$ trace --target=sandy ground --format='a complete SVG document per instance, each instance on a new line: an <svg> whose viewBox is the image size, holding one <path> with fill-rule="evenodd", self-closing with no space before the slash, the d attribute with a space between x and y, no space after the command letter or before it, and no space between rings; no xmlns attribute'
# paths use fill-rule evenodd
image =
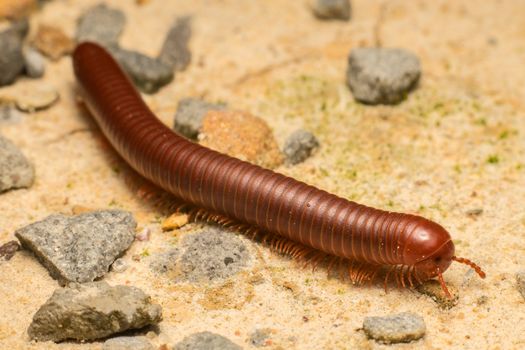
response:
<svg viewBox="0 0 525 350"><path fill-rule="evenodd" d="M295 127L307 127L318 136L323 147L314 157L296 167L281 167L279 171L362 203L391 210L419 213L441 223L452 232L458 254L476 260L487 272L486 280L478 279L463 265L454 264L446 273L446 281L459 289L459 305L447 311L440 310L430 298L409 290L393 290L386 294L380 286L356 287L337 279L328 279L323 270L313 273L248 241L255 258L252 266L225 284L197 287L152 275L145 261L132 261L131 256L145 250L159 252L176 243L173 233L161 233L157 212L140 201L124 182L123 175L112 170L112 161L92 123L75 104L73 76L69 57L48 65L45 80L58 88L62 100L49 110L27 115L22 123L2 127L1 133L15 142L35 164L37 177L33 188L5 193L0 196L0 242L11 240L15 229L56 212L70 213L75 204L93 208L117 207L133 211L141 227L152 227L152 241L135 243L125 257L131 266L124 274L109 273L105 280L112 284L128 283L146 290L165 310L160 334L152 339L153 344L173 344L192 332L208 330L221 334L248 349L247 338L256 328L273 328L271 349L423 349L521 349L525 347L525 302L516 289L514 274L525 267L525 119L525 4L524 0L446 1L388 1L381 17L381 0L353 0L353 19L349 22L320 22L313 18L305 2L277 0L246 1L234 0L151 1L146 7L115 0L106 3L126 11L128 24L121 41L124 46L155 55L175 15L193 14L192 65L171 84L146 100L163 121L170 125L179 98L198 95L213 101L222 101L260 116L271 125L280 144ZM379 40L383 46L409 48L422 58L423 76L419 89L396 107L368 107L355 103L344 83L347 54L352 47L373 45ZM0 263L0 349L100 349L101 343L76 344L30 343L25 332L34 313L58 285L29 253L21 252L7 263ZM387 346L368 340L359 330L365 316L388 314L411 310L423 316L428 328L425 338L415 343ZM37 23L54 23L73 36L77 16L99 0L79 1L53 1L31 19L34 30ZM471 217L465 211L482 208L481 216ZM184 235L191 227L175 234ZM22 78L17 84L29 83Z"/></svg>

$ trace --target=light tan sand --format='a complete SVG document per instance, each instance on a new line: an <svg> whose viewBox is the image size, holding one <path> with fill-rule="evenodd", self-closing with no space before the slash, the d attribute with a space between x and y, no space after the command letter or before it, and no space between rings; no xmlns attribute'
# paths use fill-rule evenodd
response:
<svg viewBox="0 0 525 350"><path fill-rule="evenodd" d="M270 349L521 349L525 347L525 302L515 287L514 273L525 267L525 2L520 0L388 1L379 32L383 46L409 48L422 59L423 77L419 89L398 107L369 107L356 104L344 84L347 54L352 47L373 45L381 1L353 0L353 19L349 22L320 22L313 18L304 1L278 0L241 1L237 0L152 1L146 6L136 6L133 1L106 1L126 12L128 23L121 44L154 55L175 16L193 14L192 65L170 85L145 100L163 121L170 125L179 98L198 95L213 101L221 100L265 118L273 128L280 144L295 127L307 127L318 136L323 147L313 158L293 168L281 167L279 171L365 204L391 210L420 213L445 225L453 234L458 254L476 260L487 272L487 280L480 280L463 265L454 264L446 274L446 281L460 290L459 305L443 312L427 297L408 290L391 290L387 295L381 287L356 287L336 279L328 279L324 271L310 272L256 244L248 243L256 258L251 267L227 284L197 288L153 276L145 259L138 263L130 258L147 248L152 254L167 249L178 241L169 233L161 232L156 212L141 202L124 183L123 175L112 170L113 164L91 122L75 104L74 83L69 57L48 65L44 80L57 86L62 100L51 109L29 115L20 124L2 127L1 133L15 142L36 165L36 183L31 189L8 192L0 196L0 242L11 240L15 229L56 212L70 212L74 204L94 208L116 207L133 211L141 227L152 227L152 241L135 243L125 257L131 267L122 274L110 273L105 280L112 284L128 283L144 289L163 306L165 316L159 336L152 339L155 344L173 344L192 332L208 330L219 333L248 349L247 338L257 328L274 328ZM32 256L22 251L9 262L0 264L0 349L100 349L101 343L79 344L29 343L26 330L34 313L58 285ZM368 340L359 330L366 315L381 315L413 310L424 317L428 330L425 339L408 345L384 346ZM54 23L73 36L77 16L99 0L66 1L53 1L31 19L34 29L37 23ZM483 208L480 217L468 217L466 210ZM487 158L497 155L498 163L488 163ZM178 237L196 227L182 228Z"/></svg>

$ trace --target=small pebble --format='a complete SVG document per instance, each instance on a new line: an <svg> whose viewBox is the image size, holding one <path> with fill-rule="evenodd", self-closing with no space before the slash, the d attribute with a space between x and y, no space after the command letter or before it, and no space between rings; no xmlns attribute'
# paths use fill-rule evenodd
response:
<svg viewBox="0 0 525 350"><path fill-rule="evenodd" d="M262 347L267 345L267 342L270 338L272 333L272 329L268 328L264 328L262 329L258 329L253 332L250 336L249 340L250 344L256 347Z"/></svg>
<svg viewBox="0 0 525 350"><path fill-rule="evenodd" d="M7 261L11 259L20 248L19 242L15 241L10 241L0 246L0 260L4 260Z"/></svg>
<svg viewBox="0 0 525 350"><path fill-rule="evenodd" d="M53 60L57 60L63 56L72 53L75 43L58 27L50 25L43 24L40 25L33 41L33 46L46 56Z"/></svg>
<svg viewBox="0 0 525 350"><path fill-rule="evenodd" d="M21 33L14 25L8 29L0 33L0 86L8 85L14 82L19 75L24 71L24 62L22 52L23 35Z"/></svg>
<svg viewBox="0 0 525 350"><path fill-rule="evenodd" d="M423 283L417 286L416 288L419 293L426 295L433 299L438 305L442 309L449 309L457 305L459 299L459 295L458 291L454 286L450 285L446 286L453 297L449 299L444 293L439 282L435 280L428 280Z"/></svg>
<svg viewBox="0 0 525 350"><path fill-rule="evenodd" d="M163 231L169 231L180 228L181 227L187 224L189 218L187 214L174 213L167 218L162 222L161 227Z"/></svg>
<svg viewBox="0 0 525 350"><path fill-rule="evenodd" d="M15 232L15 236L19 239L23 247L31 251L42 263L48 270L51 275L63 285L69 282L90 282L105 275L116 258L122 255L128 248L134 240L136 223L131 213L118 210L108 210L104 211L96 211L70 217L60 214L54 214L42 220L19 229Z"/></svg>
<svg viewBox="0 0 525 350"><path fill-rule="evenodd" d="M349 20L351 15L351 5L349 0L313 0L314 3L312 8L315 16L321 19L328 19Z"/></svg>
<svg viewBox="0 0 525 350"><path fill-rule="evenodd" d="M138 88L143 92L151 94L156 92L163 86L169 83L173 80L174 74L171 68L154 58L145 55L138 52L114 47L109 50L122 67L130 76Z"/></svg>
<svg viewBox="0 0 525 350"><path fill-rule="evenodd" d="M8 91L2 96L4 99L13 101L18 109L24 112L33 112L49 108L59 100L59 95L57 90L52 86L48 84L33 82L32 84L16 85L9 91Z"/></svg>
<svg viewBox="0 0 525 350"><path fill-rule="evenodd" d="M206 227L203 231L193 234L185 236L182 245L184 250L178 263L178 268L182 275L182 279L194 282L203 282L207 283L219 280L223 280L235 274L247 266L248 262L251 258L249 251L243 242L236 234L224 230L220 228L210 227Z"/></svg>
<svg viewBox="0 0 525 350"><path fill-rule="evenodd" d="M11 189L22 188L28 188L33 184L35 175L33 166L19 149L10 141L0 135L0 193Z"/></svg>
<svg viewBox="0 0 525 350"><path fill-rule="evenodd" d="M212 110L217 110L221 111L226 109L226 105L210 103L196 98L186 98L179 101L174 120L174 130L182 135L194 140L196 140L202 128L203 119L208 112Z"/></svg>
<svg viewBox="0 0 525 350"><path fill-rule="evenodd" d="M424 320L421 316L413 313L406 312L398 314L384 317L366 317L363 324L363 329L368 337L388 344L394 343L409 342L420 339L425 335L426 327Z"/></svg>
<svg viewBox="0 0 525 350"><path fill-rule="evenodd" d="M112 271L117 273L121 273L127 270L128 266L127 262L122 258L118 258L112 263L111 268Z"/></svg>
<svg viewBox="0 0 525 350"><path fill-rule="evenodd" d="M112 338L105 341L102 347L102 350L153 350L155 349L151 343L143 337L122 336L120 337Z"/></svg>
<svg viewBox="0 0 525 350"><path fill-rule="evenodd" d="M37 8L37 0L0 0L0 19L6 18L13 19L18 19L26 17L34 10Z"/></svg>
<svg viewBox="0 0 525 350"><path fill-rule="evenodd" d="M43 76L45 71L45 61L43 56L36 50L30 47L25 47L22 52L24 60L25 70L26 75L31 78L39 78Z"/></svg>
<svg viewBox="0 0 525 350"><path fill-rule="evenodd" d="M521 271L523 272L519 272L516 274L517 288L520 293L525 300L525 271Z"/></svg>
<svg viewBox="0 0 525 350"><path fill-rule="evenodd" d="M483 209L481 208L476 208L468 210L464 213L468 216L472 217L476 217L482 215L483 211Z"/></svg>
<svg viewBox="0 0 525 350"><path fill-rule="evenodd" d="M28 334L31 340L59 342L65 340L71 339L83 341L104 338L114 334L133 329L140 329L150 325L154 325L162 320L162 310L160 305L152 303L151 298L138 288L124 285L112 286L102 281L82 284L72 283L66 287L57 289L49 299L39 309L35 314L28 330Z"/></svg>
<svg viewBox="0 0 525 350"><path fill-rule="evenodd" d="M21 121L23 117L22 118L22 113L16 109L13 105L9 104L2 104L4 105L0 105L0 125L3 124L17 123Z"/></svg>
<svg viewBox="0 0 525 350"><path fill-rule="evenodd" d="M311 133L307 131L303 130L297 130L289 136L285 143L284 147L283 152L286 158L286 162L293 165L297 164L304 161L311 155L313 151L319 147L319 143L316 137Z"/></svg>
<svg viewBox="0 0 525 350"><path fill-rule="evenodd" d="M395 104L400 102L405 98L409 91L415 87L420 77L420 63L418 57L412 53L403 49L385 48L358 48L351 51L348 61L347 83L352 91L354 98L361 102L369 104Z"/></svg>
<svg viewBox="0 0 525 350"><path fill-rule="evenodd" d="M191 35L191 17L183 17L177 19L173 26L170 29L167 35L158 58L160 62L178 71L182 71L186 69L191 60L191 52L188 46Z"/></svg>
<svg viewBox="0 0 525 350"><path fill-rule="evenodd" d="M118 45L119 38L124 28L126 20L124 13L122 11L108 7L104 4L99 4L91 8L79 18L76 35L76 39L78 43L85 41L92 41L107 46L114 46Z"/></svg>
<svg viewBox="0 0 525 350"><path fill-rule="evenodd" d="M149 241L151 233L151 229L147 227L145 228L143 228L141 232L136 235L135 239L139 241Z"/></svg>
<svg viewBox="0 0 525 350"><path fill-rule="evenodd" d="M205 116L203 120L202 134L199 136L201 144L207 147L217 151L231 156L260 166L265 168L272 169L282 164L283 160L283 156L277 145L276 141L270 128L265 121L249 113L240 111L209 111Z"/></svg>
<svg viewBox="0 0 525 350"><path fill-rule="evenodd" d="M186 337L181 341L174 346L172 350L240 350L243 348L238 345L234 343L227 338L218 334L207 332L203 332L195 333Z"/></svg>

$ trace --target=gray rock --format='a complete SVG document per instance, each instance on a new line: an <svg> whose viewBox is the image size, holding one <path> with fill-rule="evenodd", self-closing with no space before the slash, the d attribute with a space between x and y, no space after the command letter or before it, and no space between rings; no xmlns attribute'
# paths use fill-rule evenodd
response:
<svg viewBox="0 0 525 350"><path fill-rule="evenodd" d="M263 328L265 329L258 329L253 332L250 336L249 342L254 346L257 347L261 347L266 345L266 341L270 338L272 331L272 330L268 328Z"/></svg>
<svg viewBox="0 0 525 350"><path fill-rule="evenodd" d="M517 288L520 293L525 300L525 271L521 271L522 272L518 272L516 275Z"/></svg>
<svg viewBox="0 0 525 350"><path fill-rule="evenodd" d="M120 36L124 28L126 20L123 12L119 10L107 7L104 3L99 5L92 7L79 18L76 35L76 39L78 43L85 41L93 41L105 46L112 46L117 45Z"/></svg>
<svg viewBox="0 0 525 350"><path fill-rule="evenodd" d="M174 76L173 70L168 66L154 58L145 55L135 51L127 50L121 48L113 47L110 50L115 59L119 62L122 67L130 76L138 88L145 93L154 93L160 89L163 86L171 82Z"/></svg>
<svg viewBox="0 0 525 350"><path fill-rule="evenodd" d="M17 34L22 39L26 37L29 32L29 22L27 18L23 18L12 22L10 27L8 30L13 32Z"/></svg>
<svg viewBox="0 0 525 350"><path fill-rule="evenodd" d="M184 279L193 282L210 282L224 279L233 275L246 266L250 258L250 255L245 245L242 241L236 234L213 227L209 227L201 232L186 236L182 244L185 249L179 261L179 267Z"/></svg>
<svg viewBox="0 0 525 350"><path fill-rule="evenodd" d="M152 271L163 274L175 270L177 264L177 260L179 256L179 252L178 249L172 249L168 251L158 254L156 254L151 257L152 261L150 263L150 267Z"/></svg>
<svg viewBox="0 0 525 350"><path fill-rule="evenodd" d="M167 35L160 53L158 57L159 61L176 70L180 71L184 71L191 61L191 53L188 46L189 41L191 37L191 17L183 17L177 19L174 25L170 29Z"/></svg>
<svg viewBox="0 0 525 350"><path fill-rule="evenodd" d="M316 137L311 133L307 131L303 130L297 130L291 134L285 142L284 146L283 151L286 157L286 162L290 164L297 164L307 159L312 153L315 149L319 147L319 143Z"/></svg>
<svg viewBox="0 0 525 350"><path fill-rule="evenodd" d="M34 179L34 169L32 165L18 148L10 141L0 135L0 193L11 189L20 188L26 188L32 186Z"/></svg>
<svg viewBox="0 0 525 350"><path fill-rule="evenodd" d="M426 330L426 326L423 318L417 314L406 312L398 314L384 317L366 317L363 324L363 329L368 337L388 344L393 343L408 342L422 338L425 334Z"/></svg>
<svg viewBox="0 0 525 350"><path fill-rule="evenodd" d="M179 101L174 120L174 130L188 138L196 140L199 133L202 127L203 120L207 112L211 110L225 110L227 106L220 104L214 104L195 98L186 98Z"/></svg>
<svg viewBox="0 0 525 350"><path fill-rule="evenodd" d="M314 0L313 11L316 16L321 19L330 19L349 20L351 15L351 5L349 0Z"/></svg>
<svg viewBox="0 0 525 350"><path fill-rule="evenodd" d="M21 113L13 106L9 104L3 104L5 105L0 105L0 125L3 124L16 123L20 122L23 118Z"/></svg>
<svg viewBox="0 0 525 350"><path fill-rule="evenodd" d="M133 337L123 336L121 337L111 338L104 342L102 350L153 350L155 349L149 341L143 337Z"/></svg>
<svg viewBox="0 0 525 350"><path fill-rule="evenodd" d="M29 339L40 341L53 341L57 342L69 339L82 340L93 340L109 336L113 334L133 329L140 329L147 326L156 324L162 320L161 305L151 303L151 298L138 288L120 285L112 287L104 281L81 284L74 283L65 288L58 288L53 294L39 309L34 316L28 330Z"/></svg>
<svg viewBox="0 0 525 350"><path fill-rule="evenodd" d="M113 261L122 254L133 243L136 223L131 213L118 210L108 210L106 211L94 211L70 217L60 214L52 215L40 221L29 225L17 230L15 234L25 248L31 250L49 271L51 275L63 285L69 282L90 282L105 275Z"/></svg>
<svg viewBox="0 0 525 350"><path fill-rule="evenodd" d="M348 62L347 82L356 100L369 104L394 104L403 100L410 90L416 86L420 76L420 63L418 57L411 53L403 49L385 48L359 48L351 51Z"/></svg>
<svg viewBox="0 0 525 350"><path fill-rule="evenodd" d="M22 51L24 62L26 75L32 78L39 78L43 76L45 71L45 62L44 58L40 52L30 47L25 47Z"/></svg>
<svg viewBox="0 0 525 350"><path fill-rule="evenodd" d="M176 344L173 348L173 350L240 350L243 348L228 339L220 335L214 333L208 332L202 332L196 333L186 337L180 342Z"/></svg>
<svg viewBox="0 0 525 350"><path fill-rule="evenodd" d="M27 22L17 22L8 29L0 33L0 86L8 85L14 82L19 75L24 71L24 62L22 52L22 45L24 37L27 32ZM25 26L22 24L26 23Z"/></svg>

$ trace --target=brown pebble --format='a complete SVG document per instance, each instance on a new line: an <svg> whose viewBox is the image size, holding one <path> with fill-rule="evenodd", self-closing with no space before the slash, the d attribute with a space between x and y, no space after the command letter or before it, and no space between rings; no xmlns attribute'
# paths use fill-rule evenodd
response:
<svg viewBox="0 0 525 350"><path fill-rule="evenodd" d="M6 243L1 246L0 247L0 259L3 259L7 261L11 259L20 248L20 246L18 242L13 240Z"/></svg>
<svg viewBox="0 0 525 350"><path fill-rule="evenodd" d="M265 121L247 112L239 111L212 111L207 113L203 120L201 144L212 149L266 168L272 169L283 163L283 156L278 147L272 132L270 128Z"/></svg>
<svg viewBox="0 0 525 350"><path fill-rule="evenodd" d="M452 296L450 299L445 295L443 291L439 282L435 280L428 280L422 284L417 287L417 291L432 298L438 305L442 309L449 309L457 305L459 299L459 295L457 289L453 286L449 285L447 286Z"/></svg>
<svg viewBox="0 0 525 350"><path fill-rule="evenodd" d="M45 55L53 60L57 60L61 57L72 52L74 47L74 43L59 27L43 24L40 25L33 41L34 46Z"/></svg>
<svg viewBox="0 0 525 350"><path fill-rule="evenodd" d="M34 10L37 8L37 0L0 0L0 19L6 18L13 19L20 19L27 16Z"/></svg>
<svg viewBox="0 0 525 350"><path fill-rule="evenodd" d="M75 215L76 215L88 212L94 211L96 209L94 209L80 205L74 205L71 209L72 214Z"/></svg>
<svg viewBox="0 0 525 350"><path fill-rule="evenodd" d="M188 215L186 214L174 213L167 218L162 222L161 227L163 231L169 231L180 228L188 223Z"/></svg>

